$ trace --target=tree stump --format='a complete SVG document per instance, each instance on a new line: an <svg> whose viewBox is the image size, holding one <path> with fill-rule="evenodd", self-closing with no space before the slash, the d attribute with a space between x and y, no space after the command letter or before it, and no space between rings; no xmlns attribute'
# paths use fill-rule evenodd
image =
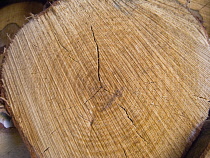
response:
<svg viewBox="0 0 210 158"><path fill-rule="evenodd" d="M20 30L7 50L5 62L3 68L3 80L8 102L7 108L11 114L16 125L27 143L32 155L36 157L156 157L165 158L169 157L178 158L184 154L198 134L204 121L208 115L210 91L209 75L210 71L209 58L210 49L205 32L200 24L187 9L182 6L175 0L161 0L157 1L151 0L98 0L68 0L58 2L53 6L32 20Z"/></svg>

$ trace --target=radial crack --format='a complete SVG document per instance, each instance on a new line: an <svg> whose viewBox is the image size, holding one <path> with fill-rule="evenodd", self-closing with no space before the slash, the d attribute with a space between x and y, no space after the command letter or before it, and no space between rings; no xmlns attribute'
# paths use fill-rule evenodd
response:
<svg viewBox="0 0 210 158"><path fill-rule="evenodd" d="M84 102L85 105L89 100L90 100L100 91L102 87L100 87L91 97Z"/></svg>
<svg viewBox="0 0 210 158"><path fill-rule="evenodd" d="M59 40L57 39L60 46L64 49L66 50L64 51L70 52L67 48L63 46ZM71 58L73 61L77 62L79 62L70 56L68 57Z"/></svg>
<svg viewBox="0 0 210 158"><path fill-rule="evenodd" d="M193 95L196 97L200 99L207 100L205 101L210 102L210 100L204 97L200 96Z"/></svg>
<svg viewBox="0 0 210 158"><path fill-rule="evenodd" d="M60 41L57 37L57 33L55 32L53 32L56 39L58 43L65 51L70 53L70 52L66 47L62 45ZM73 58L74 57L69 56L69 58L78 63L78 61Z"/></svg>
<svg viewBox="0 0 210 158"><path fill-rule="evenodd" d="M128 119L131 121L133 126L135 126L133 121L130 117L126 109L120 105L119 106L120 108L124 110L126 114Z"/></svg>
<svg viewBox="0 0 210 158"><path fill-rule="evenodd" d="M123 109L126 114L128 119L130 120L132 124L135 128L136 129L136 127L133 120L131 118L128 113L126 109L120 105L117 105L122 109ZM146 142L147 142L145 138L141 136L137 130L136 130L136 134L142 139Z"/></svg>
<svg viewBox="0 0 210 158"><path fill-rule="evenodd" d="M100 74L100 53L99 48L95 35L94 31L92 26L91 25L91 30L94 41L96 45L97 56L98 70L98 79L100 83L101 88L102 86Z"/></svg>
<svg viewBox="0 0 210 158"><path fill-rule="evenodd" d="M139 134L138 131L136 131L137 135L146 142L147 142L146 139Z"/></svg>
<svg viewBox="0 0 210 158"><path fill-rule="evenodd" d="M123 151L126 158L128 157L124 148L123 147Z"/></svg>
<svg viewBox="0 0 210 158"><path fill-rule="evenodd" d="M43 152L43 153L47 151L47 149L48 151L50 147L47 147Z"/></svg>

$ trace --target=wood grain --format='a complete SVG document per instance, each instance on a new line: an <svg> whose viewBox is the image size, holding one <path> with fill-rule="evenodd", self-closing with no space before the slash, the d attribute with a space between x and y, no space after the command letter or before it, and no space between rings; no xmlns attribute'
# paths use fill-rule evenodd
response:
<svg viewBox="0 0 210 158"><path fill-rule="evenodd" d="M9 104L8 108L12 114L13 118L37 157L159 157L165 158L170 157L179 158L191 144L199 132L201 125L208 115L210 91L209 83L209 54L210 50L205 33L197 21L188 10L175 1L162 0L156 1L151 0L129 1L105 0L98 1L92 0L81 1L77 0L60 1L49 10L32 20L19 31L7 51L7 55L3 70L3 80Z"/></svg>
<svg viewBox="0 0 210 158"><path fill-rule="evenodd" d="M43 8L43 5L40 3L32 1L31 2L27 2L17 3L17 0L16 3L5 6L4 7L0 6L0 70L1 70L3 58L4 58L4 49L9 46L9 45L11 41L22 26L29 21L31 14L35 14L41 12ZM6 112L4 108L4 102L0 97L0 112ZM0 96L3 97L4 97L4 91L2 88L2 83L0 80ZM1 0L0 5L5 4ZM11 1L6 1L9 3L11 3ZM0 79L1 77L2 76L0 72Z"/></svg>
<svg viewBox="0 0 210 158"><path fill-rule="evenodd" d="M178 0L181 4L185 5L194 16L203 23L203 25L207 31L209 38L210 36L210 1L208 0Z"/></svg>

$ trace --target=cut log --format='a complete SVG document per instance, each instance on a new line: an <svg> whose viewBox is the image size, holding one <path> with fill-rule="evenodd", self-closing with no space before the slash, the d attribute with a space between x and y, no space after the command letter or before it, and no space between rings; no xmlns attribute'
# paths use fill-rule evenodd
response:
<svg viewBox="0 0 210 158"><path fill-rule="evenodd" d="M7 1L7 3L2 1L0 3L0 49L0 69L2 66L2 61L4 56L3 52L4 52L5 47L8 47L11 41L14 37L14 36L23 25L28 22L31 15L32 14L36 14L42 11L43 7L44 6L40 3L31 1L32 2L27 2L17 3L6 6L4 6L5 4L14 2L15 1ZM1 112L6 113L5 109L4 108L3 109L4 105L1 98L0 101L0 118L1 116ZM0 96L3 97L3 92L2 88L0 88ZM0 82L0 87L3 87L2 86L2 82ZM1 75L0 73L0 77L1 79ZM4 118L4 114L2 117Z"/></svg>
<svg viewBox="0 0 210 158"><path fill-rule="evenodd" d="M210 37L210 1L208 0L178 0L180 3L187 7L192 14L201 22L202 22L207 31L207 32Z"/></svg>
<svg viewBox="0 0 210 158"><path fill-rule="evenodd" d="M203 122L208 115L210 92L209 72L210 73L209 57L210 49L205 32L199 23L186 8L182 6L175 0L138 0L128 1L102 0L98 1L94 0L68 0L60 2L32 20L20 30L7 50L7 54L3 70L3 79L8 101L7 107L33 155L37 157L143 157L178 158L185 154L202 127Z"/></svg>

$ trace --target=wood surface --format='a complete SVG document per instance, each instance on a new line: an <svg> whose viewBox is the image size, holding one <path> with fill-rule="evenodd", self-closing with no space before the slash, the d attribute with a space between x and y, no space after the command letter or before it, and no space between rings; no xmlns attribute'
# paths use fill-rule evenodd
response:
<svg viewBox="0 0 210 158"><path fill-rule="evenodd" d="M41 12L43 8L43 4L32 1L30 2L25 2L17 3L21 1L19 0L1 0L0 3L0 69L2 68L2 64L4 56L3 52L6 47L8 47L11 41L14 37L15 35L22 26L29 21L31 14L35 14ZM3 129L5 128L5 122L9 122L8 121L4 121L9 119L7 115L4 114L8 114L5 108L4 109L5 102L3 98L5 92L2 88L2 81L0 81L0 157L3 158L27 158L31 156L20 136L16 128ZM8 126L8 123L6 127L10 127L13 125ZM2 75L0 72L0 77L1 79ZM16 3L14 4L9 4L11 3Z"/></svg>
<svg viewBox="0 0 210 158"><path fill-rule="evenodd" d="M192 14L202 22L204 27L206 28L209 38L210 36L210 1L208 0L178 0L180 3L187 7Z"/></svg>
<svg viewBox="0 0 210 158"><path fill-rule="evenodd" d="M179 158L187 151L199 132L205 119L208 115L210 92L209 71L210 73L209 57L210 49L204 29L188 10L174 0L135 0L131 1L109 0L87 0L83 1L77 0L68 0L59 2L52 7L32 20L20 30L7 50L7 54L3 68L3 77L4 87L7 93L8 104L7 108L11 113L16 125L25 139L33 157L140 157Z"/></svg>
<svg viewBox="0 0 210 158"><path fill-rule="evenodd" d="M43 9L43 5L40 3L32 1L30 2L24 2L16 3L5 6L7 4L3 5L5 3L7 3L2 1L0 3L0 70L2 66L3 57L4 59L4 55L3 53L5 48L8 47L11 41L22 26L29 21L30 17L32 14L36 14L42 11ZM1 98L0 100L0 112L6 112L4 108L4 102ZM0 95L2 97L4 97L4 91L1 87L2 87L2 82L0 82ZM12 1L7 1L9 4L9 2L12 3ZM2 75L0 73L0 79Z"/></svg>

